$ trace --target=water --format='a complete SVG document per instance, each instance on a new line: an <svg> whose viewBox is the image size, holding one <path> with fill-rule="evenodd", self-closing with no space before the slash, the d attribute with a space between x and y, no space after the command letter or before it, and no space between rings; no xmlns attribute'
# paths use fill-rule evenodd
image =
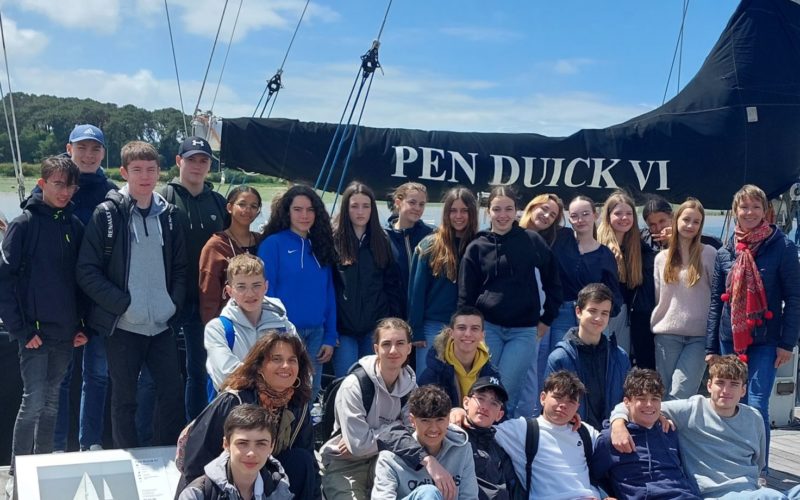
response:
<svg viewBox="0 0 800 500"><path fill-rule="evenodd" d="M21 211L17 194L6 192L0 194L0 211L10 220L19 215ZM704 233L718 237L720 237L724 222L724 216L716 215L708 216L705 224ZM424 221L429 224L434 226L440 224L442 213L442 204L428 204L423 217ZM257 230L265 223L269 216L269 202L265 200L265 204L260 215L253 223L253 230ZM379 206L380 220L384 223L391 213L383 202ZM482 228L488 226L488 219L486 218L485 211L482 211L479 224ZM332 203L332 196L328 195L326 198L326 204L330 210ZM339 208L337 205L337 212Z"/></svg>

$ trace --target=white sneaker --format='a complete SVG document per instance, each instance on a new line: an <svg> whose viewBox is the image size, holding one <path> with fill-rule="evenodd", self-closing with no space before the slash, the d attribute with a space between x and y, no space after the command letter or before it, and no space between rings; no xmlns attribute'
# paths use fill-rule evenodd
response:
<svg viewBox="0 0 800 500"><path fill-rule="evenodd" d="M98 451L103 450L103 447L99 444L93 444L92 446L91 444L88 450L89 451Z"/></svg>

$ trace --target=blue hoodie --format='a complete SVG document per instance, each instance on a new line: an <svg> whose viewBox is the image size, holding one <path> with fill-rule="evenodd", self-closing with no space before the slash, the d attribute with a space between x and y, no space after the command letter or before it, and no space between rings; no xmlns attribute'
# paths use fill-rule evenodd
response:
<svg viewBox="0 0 800 500"><path fill-rule="evenodd" d="M429 250L433 243L434 235L428 235L421 241L414 252L411 267L408 289L408 321L413 333L415 341L425 340L423 325L426 320L437 321L444 323L448 323L456 309L458 300L458 286L456 281L449 280L446 275L434 276L432 272L430 260L431 256ZM457 239L455 243L456 251L460 243Z"/></svg>
<svg viewBox="0 0 800 500"><path fill-rule="evenodd" d="M310 241L287 229L271 235L262 242L258 250L258 256L264 261L266 278L268 282L267 296L279 298L285 306L289 320L299 329L324 327L323 345L335 346L338 340L335 292L331 266L321 266L314 255Z"/></svg>
<svg viewBox="0 0 800 500"><path fill-rule="evenodd" d="M636 445L634 453L620 453L611 444L611 428L606 420L604 428L597 440L589 471L593 480L601 482L607 478L613 493L619 498L647 500L700 500L700 493L693 479L688 477L684 471L680 458L677 431L671 430L665 433L659 422L649 429L630 422L626 425Z"/></svg>

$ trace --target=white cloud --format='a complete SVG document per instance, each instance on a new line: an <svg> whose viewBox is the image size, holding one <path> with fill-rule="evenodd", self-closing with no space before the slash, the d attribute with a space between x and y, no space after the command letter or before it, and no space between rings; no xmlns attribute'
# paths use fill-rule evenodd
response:
<svg viewBox="0 0 800 500"><path fill-rule="evenodd" d="M651 110L654 106L611 103L601 95L587 92L502 96L504 90L486 81L453 79L450 75L422 74L416 69L393 68L386 76L376 75L362 122L364 126L432 130L495 132L522 132L556 136L568 135L582 128L601 128L622 122ZM160 79L147 70L141 69L131 74L115 73L86 69L60 71L41 69L25 69L15 73L15 89L22 92L88 98L120 105L131 104L148 109L180 106L176 85L172 78ZM338 122L353 82L354 68L347 64L333 64L325 66L314 66L315 72L300 69L283 79L286 86L280 93L272 117L296 118L303 121ZM222 83L214 111L217 116L228 117L251 116L261 89L253 86L251 94L245 95ZM183 81L183 92L187 113L195 103L200 87L200 81ZM207 87L201 108L206 109L214 92Z"/></svg>
<svg viewBox="0 0 800 500"><path fill-rule="evenodd" d="M52 21L58 24L72 28L87 29L102 33L113 33L116 29L120 20L120 0L57 0L18 0L19 6L25 10L37 12L47 17Z"/></svg>
<svg viewBox="0 0 800 500"><path fill-rule="evenodd" d="M591 65L595 63L594 60L586 58L574 58L570 59L560 59L550 64L552 71L559 75L573 75L579 73L583 67Z"/></svg>
<svg viewBox="0 0 800 500"><path fill-rule="evenodd" d="M263 28L294 29L305 4L304 0L281 0L268 3L248 0L243 3L234 35L234 42L243 39L251 31L256 31ZM215 36L225 3L220 0L171 0L170 11L173 16L177 14L185 31L210 38ZM339 19L339 15L331 9L311 2L304 18L304 24L318 20L325 22L331 22ZM239 7L239 1L229 0L220 34L221 40L228 41Z"/></svg>
<svg viewBox="0 0 800 500"><path fill-rule="evenodd" d="M48 37L41 32L30 29L19 28L14 20L7 18L3 18L3 24L9 59L12 66L16 63L20 63L38 54L48 45L49 41Z"/></svg>
<svg viewBox="0 0 800 500"><path fill-rule="evenodd" d="M440 33L453 37L475 42L505 42L517 40L523 38L523 35L520 33L503 29L490 28L481 26L453 26L449 27L444 27L440 29Z"/></svg>

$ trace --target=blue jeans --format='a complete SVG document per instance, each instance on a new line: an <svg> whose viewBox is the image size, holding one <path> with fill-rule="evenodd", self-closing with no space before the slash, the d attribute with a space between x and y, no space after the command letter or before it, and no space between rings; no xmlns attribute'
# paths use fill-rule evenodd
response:
<svg viewBox="0 0 800 500"><path fill-rule="evenodd" d="M354 364L361 358L367 355L374 354L373 341L371 331L359 337L346 335L339 335L339 344L335 351L332 359L335 377L341 377L345 375L350 367Z"/></svg>
<svg viewBox="0 0 800 500"><path fill-rule="evenodd" d="M770 438L769 402L777 371L774 365L777 354L775 345L765 345L752 345L747 349L748 365L748 378L747 391L741 402L753 407L759 411L764 421L766 436L766 462L765 469L768 469ZM720 341L721 354L734 354L732 341Z"/></svg>
<svg viewBox="0 0 800 500"><path fill-rule="evenodd" d="M433 485L429 484L425 484L418 487L412 491L409 495L405 496L402 500L442 500L443 496L439 490Z"/></svg>
<svg viewBox="0 0 800 500"><path fill-rule="evenodd" d="M313 371L312 396L312 401L316 400L317 396L321 389L322 363L317 361L317 356L322 345L324 334L324 328L321 326L318 327L302 328L297 328L297 333L304 343L312 363Z"/></svg>
<svg viewBox="0 0 800 500"><path fill-rule="evenodd" d="M759 489L746 492L732 492L722 496L717 500L796 500L800 499L800 485L797 485L789 490L785 493L769 488L759 488Z"/></svg>
<svg viewBox="0 0 800 500"><path fill-rule="evenodd" d="M423 373L427 365L427 356L430 349L433 348L433 343L436 337L447 324L443 322L429 320L425 320L423 326L424 338L426 342L426 347L416 347L416 369L415 371L418 377Z"/></svg>
<svg viewBox="0 0 800 500"><path fill-rule="evenodd" d="M538 342L536 334L536 327L504 327L493 324L487 321L485 325L486 336L485 340L491 355L491 361L499 371L503 383L509 396L509 400L506 406L509 417L524 416L532 416L534 401L537 396L536 370ZM524 383L529 386L523 397L523 387ZM535 382L530 386L531 371Z"/></svg>
<svg viewBox="0 0 800 500"><path fill-rule="evenodd" d="M656 369L661 377L665 387L665 399L685 399L697 394L705 371L705 336L687 336L667 334L655 334L655 345Z"/></svg>
<svg viewBox="0 0 800 500"><path fill-rule="evenodd" d="M181 315L180 324L185 342L186 358L186 374L185 397L186 416L187 422L197 417L208 404L208 396L206 390L207 373L205 365L207 355L204 345L204 325L200 317L198 303L191 304L187 303Z"/></svg>
<svg viewBox="0 0 800 500"><path fill-rule="evenodd" d="M101 336L89 336L88 342L83 346L82 365L82 389L81 394L78 438L80 449L86 450L93 445L102 445L106 399L108 383L108 369L105 348L105 341ZM73 363L71 362L61 385L58 414L54 438L54 450L66 451L70 422L70 390L73 372Z"/></svg>
<svg viewBox="0 0 800 500"><path fill-rule="evenodd" d="M560 306L558 314L551 325L549 331L542 336L539 343L538 364L537 370L538 378L538 390L540 393L544 385L544 375L549 355L554 350L556 345L561 341L566 333L569 329L577 326L574 301L566 301ZM536 401L536 408L539 409L539 399L537 396Z"/></svg>
<svg viewBox="0 0 800 500"><path fill-rule="evenodd" d="M605 333L609 338L613 333L616 337L618 346L621 347L630 357L631 351L631 336L627 307L622 307L619 313L610 320Z"/></svg>
<svg viewBox="0 0 800 500"><path fill-rule="evenodd" d="M73 355L72 342L57 342L45 340L38 349L28 349L22 342L18 342L18 351L20 372L23 384L23 392L14 427L12 445L11 474L14 469L14 457L20 455L41 454L53 452L53 439L58 407L60 386Z"/></svg>

